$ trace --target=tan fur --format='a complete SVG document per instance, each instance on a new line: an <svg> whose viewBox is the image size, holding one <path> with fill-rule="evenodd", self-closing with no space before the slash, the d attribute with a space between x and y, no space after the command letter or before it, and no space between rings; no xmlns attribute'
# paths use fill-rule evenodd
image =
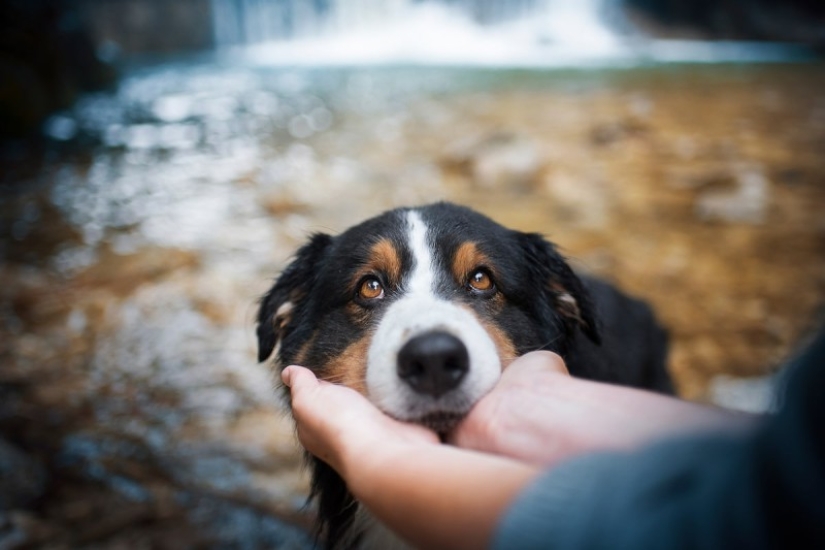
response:
<svg viewBox="0 0 825 550"><path fill-rule="evenodd" d="M294 364L303 366L307 366L306 361L309 350L313 344L316 338L317 333L313 333L313 335L301 346L296 355L294 360Z"/></svg>
<svg viewBox="0 0 825 550"><path fill-rule="evenodd" d="M350 345L339 355L323 366L321 378L328 381L346 386L366 396L366 373L367 355L372 335L368 334Z"/></svg>
<svg viewBox="0 0 825 550"><path fill-rule="evenodd" d="M398 252L390 240L386 239L381 239L371 247L369 259L365 269L359 271L358 275L359 279L367 272L380 272L385 273L391 285L396 285L400 282L401 274L401 260Z"/></svg>
<svg viewBox="0 0 825 550"><path fill-rule="evenodd" d="M452 267L455 280L461 284L465 284L468 278L476 268L483 266L492 271L493 267L490 264L489 258L480 251L475 242L464 242L457 250L454 256Z"/></svg>
<svg viewBox="0 0 825 550"><path fill-rule="evenodd" d="M514 344L507 334L503 330L490 320L480 317L475 310L468 306L462 305L461 307L476 317L476 318L491 338L496 348L499 359L502 366L502 370L517 358L517 354Z"/></svg>
<svg viewBox="0 0 825 550"><path fill-rule="evenodd" d="M490 336L494 343L502 366L502 370L504 369L518 357L513 343L506 333L493 323L480 319L482 325Z"/></svg>

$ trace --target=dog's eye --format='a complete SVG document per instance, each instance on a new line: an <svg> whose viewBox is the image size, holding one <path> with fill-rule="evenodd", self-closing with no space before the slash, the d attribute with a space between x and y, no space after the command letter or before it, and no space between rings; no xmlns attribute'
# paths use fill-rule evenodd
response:
<svg viewBox="0 0 825 550"><path fill-rule="evenodd" d="M477 291L484 292L492 290L494 286L492 279L486 271L482 270L477 270L469 277L468 284L470 288Z"/></svg>
<svg viewBox="0 0 825 550"><path fill-rule="evenodd" d="M384 290L380 281L374 277L369 277L362 282L359 291L359 296L364 299L370 300L382 298L384 294Z"/></svg>

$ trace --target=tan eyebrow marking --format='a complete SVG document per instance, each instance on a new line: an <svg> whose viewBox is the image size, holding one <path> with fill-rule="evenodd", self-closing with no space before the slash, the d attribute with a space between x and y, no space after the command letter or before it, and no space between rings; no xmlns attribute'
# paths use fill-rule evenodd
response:
<svg viewBox="0 0 825 550"><path fill-rule="evenodd" d="M386 274L389 284L395 286L400 283L401 273L401 258L396 248L389 239L383 238L371 246L366 262L355 274L351 283L354 288L364 276L378 272Z"/></svg>
<svg viewBox="0 0 825 550"><path fill-rule="evenodd" d="M386 239L381 239L372 246L371 251L371 264L377 269L386 273L389 279L393 284L397 284L400 280L401 272L401 260L397 250L390 240Z"/></svg>
<svg viewBox="0 0 825 550"><path fill-rule="evenodd" d="M460 245L455 253L452 264L453 274L457 282L464 285L474 269L483 265L492 271L493 267L490 264L489 258L479 250L476 243L469 241Z"/></svg>

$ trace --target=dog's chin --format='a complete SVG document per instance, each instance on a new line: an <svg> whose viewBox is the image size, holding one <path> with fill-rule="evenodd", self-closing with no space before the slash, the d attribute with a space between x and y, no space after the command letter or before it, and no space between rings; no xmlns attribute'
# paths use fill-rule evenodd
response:
<svg viewBox="0 0 825 550"><path fill-rule="evenodd" d="M419 424L434 431L443 437L455 428L466 415L463 413L441 411L437 412L433 412L412 420L412 422Z"/></svg>

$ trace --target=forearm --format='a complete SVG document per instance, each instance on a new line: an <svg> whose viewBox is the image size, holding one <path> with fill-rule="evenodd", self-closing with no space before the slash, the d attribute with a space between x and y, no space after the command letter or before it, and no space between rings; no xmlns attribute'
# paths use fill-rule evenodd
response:
<svg viewBox="0 0 825 550"><path fill-rule="evenodd" d="M444 445L421 446L411 444L371 450L367 453L345 453L341 472L353 494L381 521L419 548L486 548L504 511L526 485L539 474L539 470L519 462Z"/></svg>
<svg viewBox="0 0 825 550"><path fill-rule="evenodd" d="M577 452L603 449L630 450L664 437L712 431L736 430L753 425L754 416L694 403L648 391L573 378L557 376L552 388L546 388L548 394L542 404L546 413L558 419L559 424L567 427L567 433L585 433L589 438ZM558 426L533 422L529 424L535 429L543 429L548 432L536 434L540 437L546 436L545 441L553 434L557 436L566 432ZM515 425L524 425L527 419L515 419Z"/></svg>
<svg viewBox="0 0 825 550"><path fill-rule="evenodd" d="M598 450L628 450L661 438L681 434L740 428L753 424L754 417L692 403L644 391L572 378L551 370L538 368L531 372L522 372L518 378L503 379L498 388L480 402L451 438L452 442L461 447L510 456L536 464L548 466L580 453Z"/></svg>

